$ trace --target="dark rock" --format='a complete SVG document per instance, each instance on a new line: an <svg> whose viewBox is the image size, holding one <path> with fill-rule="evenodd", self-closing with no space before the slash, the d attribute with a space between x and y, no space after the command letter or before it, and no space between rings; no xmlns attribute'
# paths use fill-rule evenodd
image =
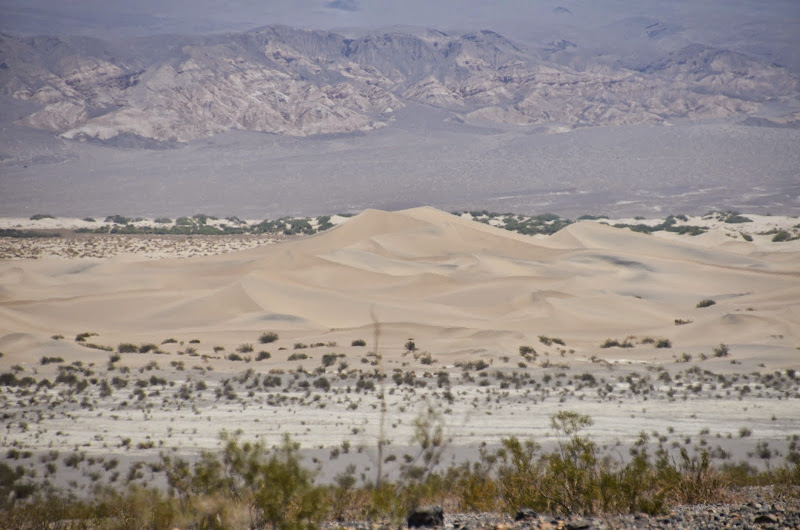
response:
<svg viewBox="0 0 800 530"><path fill-rule="evenodd" d="M521 521L534 519L538 518L538 514L533 510L529 508L521 508L517 513L515 517L515 521Z"/></svg>
<svg viewBox="0 0 800 530"><path fill-rule="evenodd" d="M778 519L774 516L770 514L762 514L755 518L754 522L757 524L774 524L778 523Z"/></svg>
<svg viewBox="0 0 800 530"><path fill-rule="evenodd" d="M409 528L420 527L429 527L444 526L444 519L443 508L440 506L424 506L411 511L407 518L407 524Z"/></svg>
<svg viewBox="0 0 800 530"><path fill-rule="evenodd" d="M588 529L592 527L592 522L585 519L577 519L566 524L565 528L568 530L583 530Z"/></svg>

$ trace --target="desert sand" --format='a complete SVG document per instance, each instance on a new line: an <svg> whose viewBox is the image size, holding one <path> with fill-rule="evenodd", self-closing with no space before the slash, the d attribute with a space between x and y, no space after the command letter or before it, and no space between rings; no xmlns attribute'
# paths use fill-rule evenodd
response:
<svg viewBox="0 0 800 530"><path fill-rule="evenodd" d="M645 235L591 221L578 222L551 236L524 236L427 207L395 212L368 210L325 232L309 237L192 257L138 257L135 251L102 258L5 259L0 266L0 371L54 381L61 366L80 361L82 373L96 380L85 390L66 392L57 385L33 401L12 387L0 388L6 419L2 442L42 452L55 449L153 459L162 448L187 454L216 446L220 429L236 430L277 443L286 431L318 456L346 442L371 454L380 418L376 391L355 391L359 373L387 374L387 432L395 447L409 446L414 415L430 403L444 410L450 444L454 448L497 443L502 436L549 437L549 415L563 409L578 410L596 419L591 434L604 444L630 443L642 431L672 435L677 440L700 435L746 459L748 448L730 448L747 427L749 448L758 440L780 447L789 435L800 431L798 381L786 371L800 368L800 240L772 244L765 236L749 242L737 237L738 230L720 226L700 236ZM73 338L81 333L95 333L85 341L114 350L124 343L158 345L160 352L122 353L116 364L107 362L112 352L87 347ZM127 373L132 384L100 397L100 381ZM137 400L133 382L153 375L166 378ZM331 379L332 392L293 384L305 377ZM176 397L181 386L207 382L208 389L183 400ZM271 372L283 378L278 389L261 388L256 379ZM280 334L276 342L259 345L259 336L267 330ZM410 373L426 386L398 382L391 377ZM447 400L437 374L449 373ZM582 383L579 374L592 374L602 385ZM338 354L336 363L320 365L324 354ZM63 363L40 364L42 356L63 358ZM632 347L602 347L609 338ZM255 361L258 350L270 351L270 359ZM234 389L234 397L219 397L227 385ZM239 349L246 361L227 359ZM380 360L374 355L376 323ZM366 346L350 346L355 339L364 339ZM706 298L715 304L697 307ZM533 350L522 356L520 346Z"/></svg>

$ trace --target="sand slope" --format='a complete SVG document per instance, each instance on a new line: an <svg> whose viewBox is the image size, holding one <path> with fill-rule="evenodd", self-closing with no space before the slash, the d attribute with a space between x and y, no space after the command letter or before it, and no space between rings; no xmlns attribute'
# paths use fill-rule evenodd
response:
<svg viewBox="0 0 800 530"><path fill-rule="evenodd" d="M0 262L0 350L18 360L42 354L42 347L55 348L49 337L57 332L68 337L83 331L96 331L109 346L124 340L158 342L169 336L196 336L223 345L270 329L299 340L341 340L358 335L369 338L372 311L381 323L386 353L398 353L409 336L434 353L515 353L520 344L536 344L538 335L559 336L584 359L596 354L603 339L632 335L670 338L672 349L601 350L605 354L671 359L678 352L707 352L722 341L736 349L739 358L766 358L777 367L796 367L800 342L800 247L794 242L762 246L704 235L705 241L657 238L588 222L577 223L548 238L522 236L425 207L393 213L369 210L324 233L303 239L218 256L150 261L111 260L21 260ZM699 310L695 304L706 297L715 300L717 305ZM694 321L677 327L676 318Z"/></svg>

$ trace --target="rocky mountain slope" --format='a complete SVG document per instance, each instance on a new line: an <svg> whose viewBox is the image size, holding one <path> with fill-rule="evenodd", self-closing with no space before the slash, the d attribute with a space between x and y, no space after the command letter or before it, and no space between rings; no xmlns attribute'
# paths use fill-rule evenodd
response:
<svg viewBox="0 0 800 530"><path fill-rule="evenodd" d="M436 31L399 32L348 37L337 33L270 26L243 33L182 37L168 36L113 42L81 37L17 37L0 34L0 95L38 105L32 112L27 108L17 123L76 139L178 143L235 129L299 136L371 130L384 126L410 101L448 110L456 121L543 126L562 129L586 126L656 123L677 119L723 118L754 113L762 103L796 95L797 79L781 67L734 52L697 45L690 46L637 70L596 62L577 70L547 60L554 54L569 53L575 45L562 43L553 49L528 50L489 30L453 36Z"/></svg>

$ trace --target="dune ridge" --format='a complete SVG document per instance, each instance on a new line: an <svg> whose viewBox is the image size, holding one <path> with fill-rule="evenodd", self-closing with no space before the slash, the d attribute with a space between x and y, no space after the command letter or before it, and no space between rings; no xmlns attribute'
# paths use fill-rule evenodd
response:
<svg viewBox="0 0 800 530"><path fill-rule="evenodd" d="M411 336L421 339L432 352L473 351L498 354L535 341L539 334L558 334L587 357L597 349L599 338L650 335L670 338L678 349L701 350L722 342L733 342L758 356L758 346L777 348L791 365L790 353L800 344L800 252L765 248L740 242L732 252L724 239L707 245L643 235L590 222L576 223L547 238L524 236L425 207L391 213L370 209L323 233L301 239L216 256L143 262L120 259L68 261L52 260L20 260L0 262L0 336L23 332L37 338L18 352L30 354L54 333L67 335L90 329L113 341L130 335L156 341L167 335L192 331L210 341L235 333L273 329L304 339L338 336L346 330L364 330L371 327L373 311L384 327L389 352ZM704 297L718 302L705 310L694 307ZM691 325L675 326L674 319L693 320Z"/></svg>

